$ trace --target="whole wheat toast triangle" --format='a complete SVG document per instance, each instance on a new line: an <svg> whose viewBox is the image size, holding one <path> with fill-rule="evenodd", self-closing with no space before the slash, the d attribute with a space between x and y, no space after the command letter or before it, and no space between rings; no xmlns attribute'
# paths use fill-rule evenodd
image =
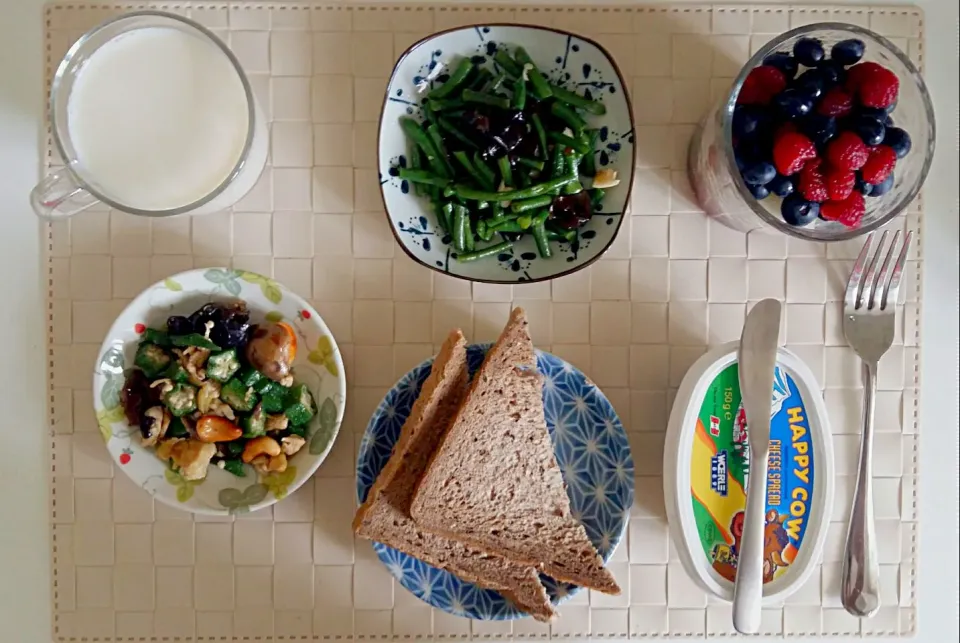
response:
<svg viewBox="0 0 960 643"><path fill-rule="evenodd" d="M352 527L357 535L383 543L436 567L447 570L464 580L502 593L520 609L543 621L549 621L555 616L555 612L533 566L519 564L448 538L419 529L409 515L409 508L415 486L431 455L441 440L465 394L469 384L464 337L457 329L446 340L402 429L394 450L355 516Z"/></svg>
<svg viewBox="0 0 960 643"><path fill-rule="evenodd" d="M553 578L615 595L621 591L579 522L571 515L570 503L545 420L542 399L542 378L536 370L536 360L524 310L516 308L496 344L489 351L451 425L431 459L414 492L409 512L413 519L424 530L455 539L508 558L522 565L536 565Z"/></svg>

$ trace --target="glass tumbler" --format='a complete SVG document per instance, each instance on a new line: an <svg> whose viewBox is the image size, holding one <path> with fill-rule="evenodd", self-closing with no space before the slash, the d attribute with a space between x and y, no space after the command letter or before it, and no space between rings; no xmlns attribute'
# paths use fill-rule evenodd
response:
<svg viewBox="0 0 960 643"><path fill-rule="evenodd" d="M778 231L800 238L817 241L845 240L865 234L883 225L898 215L916 198L927 175L933 158L935 139L935 123L932 105L925 83L915 65L890 41L871 31L854 25L841 23L817 23L790 30L773 39L756 52L741 70L728 93L708 113L698 125L693 135L688 152L688 172L699 202L705 212L731 228L744 232L755 230ZM818 219L806 226L793 226L785 222L780 213L781 198L772 195L760 201L752 195L740 175L734 155L732 124L736 99L747 75L753 68L762 64L765 57L774 52L791 52L796 41L804 37L818 38L828 54L834 43L856 37L864 42L866 50L861 61L872 61L887 67L899 77L900 85L895 109L890 115L895 125L907 131L913 141L911 151L896 163L893 187L881 197L866 197L866 212L859 227L848 228L837 222Z"/></svg>

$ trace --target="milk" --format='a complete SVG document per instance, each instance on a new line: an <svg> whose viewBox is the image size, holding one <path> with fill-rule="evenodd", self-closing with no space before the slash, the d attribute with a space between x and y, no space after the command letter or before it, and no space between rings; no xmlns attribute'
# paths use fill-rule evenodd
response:
<svg viewBox="0 0 960 643"><path fill-rule="evenodd" d="M119 35L98 48L81 66L72 85L67 103L67 125L76 154L76 172L109 199L127 207L154 211L181 208L207 196L225 181L239 161L250 126L247 99L240 76L227 56L212 42L173 27L144 27ZM233 204L253 185L265 164L266 132L255 136L255 144L240 176L204 211ZM266 128L258 114L257 129Z"/></svg>

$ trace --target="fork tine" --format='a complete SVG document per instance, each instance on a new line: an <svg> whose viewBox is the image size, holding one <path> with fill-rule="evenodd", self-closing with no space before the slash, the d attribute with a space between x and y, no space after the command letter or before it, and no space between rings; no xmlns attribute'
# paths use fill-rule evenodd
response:
<svg viewBox="0 0 960 643"><path fill-rule="evenodd" d="M898 229L894 235L883 262L872 285L869 298L867 301L867 307L871 310L875 309L882 310L884 301L882 295L886 292L888 284L888 278L893 258L897 248L901 233ZM878 260L883 248L882 246L878 249L877 258Z"/></svg>
<svg viewBox="0 0 960 643"><path fill-rule="evenodd" d="M912 231L908 231L905 237L903 246L898 257L889 281L883 293L881 304L881 309L886 310L888 299L892 298L893 307L897 306L898 294L903 272L907 258L909 249L912 239Z"/></svg>
<svg viewBox="0 0 960 643"><path fill-rule="evenodd" d="M861 306L869 308L871 303L871 298L877 276L876 271L879 260L885 246L888 232L884 231L881 236L876 251L870 260L862 279L860 291L857 296L857 309L861 308Z"/></svg>
<svg viewBox="0 0 960 643"><path fill-rule="evenodd" d="M853 309L857 308L861 280L866 260L870 253L874 234L871 232L867 237L851 272L846 288L844 301L847 308Z"/></svg>

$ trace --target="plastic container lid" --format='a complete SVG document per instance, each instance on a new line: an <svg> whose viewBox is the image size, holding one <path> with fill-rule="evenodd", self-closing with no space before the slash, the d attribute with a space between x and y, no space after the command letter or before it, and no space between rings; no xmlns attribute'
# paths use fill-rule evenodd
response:
<svg viewBox="0 0 960 643"><path fill-rule="evenodd" d="M749 470L748 429L740 400L736 341L711 350L690 367L681 384L672 407L664 449L664 494L671 536L685 571L707 591L722 600L731 601ZM831 515L834 489L834 468L831 431L819 385L806 365L794 354L782 348L778 352L771 411L771 438L768 464L764 564L764 604L779 602L798 589L814 570L821 553Z"/></svg>

